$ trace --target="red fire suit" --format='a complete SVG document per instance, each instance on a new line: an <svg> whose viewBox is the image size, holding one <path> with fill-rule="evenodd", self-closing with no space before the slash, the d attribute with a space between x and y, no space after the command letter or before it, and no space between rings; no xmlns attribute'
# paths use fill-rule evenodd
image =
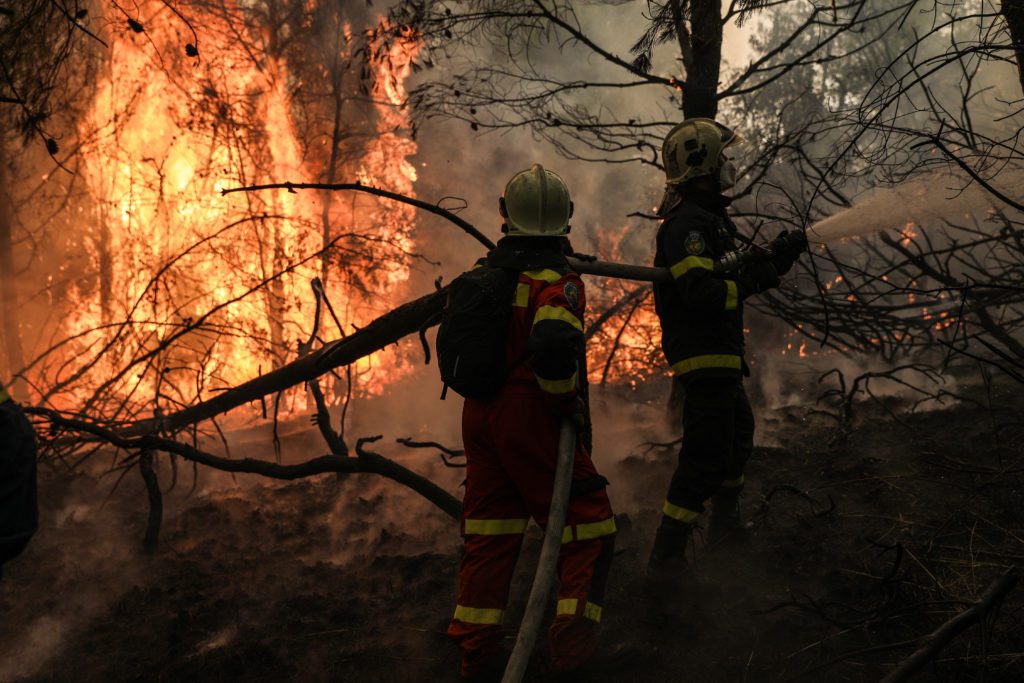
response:
<svg viewBox="0 0 1024 683"><path fill-rule="evenodd" d="M506 356L512 370L509 380L496 398L464 401L463 435L467 461L467 474L462 526L466 549L460 569L458 604L447 632L461 648L463 677L473 677L498 654L508 593L523 534L531 517L545 528L552 493L561 415L567 413L576 399L579 367L577 356L583 349L584 286L579 276L564 265L525 271L519 277ZM549 634L553 668L572 671L592 654L616 526L605 488L608 481L598 474L584 445L578 441L575 455L572 496L562 537L556 615ZM528 350L533 353L526 362L520 362Z"/></svg>

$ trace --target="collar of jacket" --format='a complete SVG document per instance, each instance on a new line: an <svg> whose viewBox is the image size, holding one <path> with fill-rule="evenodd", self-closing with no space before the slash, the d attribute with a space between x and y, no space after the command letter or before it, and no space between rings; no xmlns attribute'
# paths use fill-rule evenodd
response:
<svg viewBox="0 0 1024 683"><path fill-rule="evenodd" d="M487 256L487 261L490 266L520 270L532 270L546 268L569 268L564 250L565 240L561 238L543 237L517 237L503 237Z"/></svg>
<svg viewBox="0 0 1024 683"><path fill-rule="evenodd" d="M685 195L662 217L666 219L673 215L695 207L701 210L715 215L721 217L727 217L726 209L731 205L732 199L718 194L704 193L693 192Z"/></svg>

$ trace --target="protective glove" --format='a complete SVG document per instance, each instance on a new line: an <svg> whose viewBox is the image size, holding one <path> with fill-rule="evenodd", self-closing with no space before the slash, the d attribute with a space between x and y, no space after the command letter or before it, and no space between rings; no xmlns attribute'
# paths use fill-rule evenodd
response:
<svg viewBox="0 0 1024 683"><path fill-rule="evenodd" d="M775 267L777 275L781 276L786 274L791 268L801 253L808 249L808 242L805 232L798 230L782 231L771 244L771 250L773 255L772 262Z"/></svg>
<svg viewBox="0 0 1024 683"><path fill-rule="evenodd" d="M740 290L741 296L745 298L778 286L781 281L774 265L771 261L758 261L749 264L741 270L737 279Z"/></svg>

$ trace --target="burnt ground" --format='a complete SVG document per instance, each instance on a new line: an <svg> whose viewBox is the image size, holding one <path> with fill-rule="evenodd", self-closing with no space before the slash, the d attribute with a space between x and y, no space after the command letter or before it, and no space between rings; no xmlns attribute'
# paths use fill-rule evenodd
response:
<svg viewBox="0 0 1024 683"><path fill-rule="evenodd" d="M1018 423L1024 397L1009 389L937 411L908 414L895 402L858 404L856 425L845 441L836 441L833 421L801 407L762 413L763 431L774 445L759 448L748 474L745 509L753 528L749 540L739 547L705 548L699 536L695 543L697 583L673 609L644 597L640 577L675 450L638 446L637 430L659 438L666 432L643 424L640 410L621 455L603 459L622 528L605 608L604 641L631 643L640 656L624 667L608 669L594 681L876 681L913 650L912 640L952 617L1013 563L1024 563L1024 430ZM24 557L9 566L0 590L0 681L454 681L458 657L442 633L454 605L459 540L448 518L396 485L364 477L338 481L333 475L292 483L207 478L190 494L190 472L181 471L175 491L168 495L160 553L146 557L138 551L145 519L144 494L134 470L111 495L113 476L47 473L42 484L42 530ZM974 626L938 655L919 680L1016 681L1024 677L1024 586L1019 586L985 628ZM507 624L518 624L539 545L539 532L532 530L519 567ZM550 680L541 647L527 680ZM454 491L459 473L438 467L434 471Z"/></svg>

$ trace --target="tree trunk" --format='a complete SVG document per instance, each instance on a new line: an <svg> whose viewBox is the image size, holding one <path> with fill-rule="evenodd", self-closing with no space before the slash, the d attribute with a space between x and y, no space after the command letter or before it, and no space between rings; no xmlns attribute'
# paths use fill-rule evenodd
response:
<svg viewBox="0 0 1024 683"><path fill-rule="evenodd" d="M1001 7L1002 13L1007 23L1018 66L1018 74L1022 89L1024 94L1024 0L1002 0Z"/></svg>
<svg viewBox="0 0 1024 683"><path fill-rule="evenodd" d="M24 357L20 335L20 315L17 291L17 280L14 264L13 216L11 214L11 201L8 189L10 185L6 177L3 142L0 140L0 331L3 337L3 352L6 359L6 368L4 374L8 376L24 368ZM17 391L19 382L13 382L11 388L12 392Z"/></svg>
<svg viewBox="0 0 1024 683"><path fill-rule="evenodd" d="M699 117L714 118L717 114L718 94L718 86L721 62L721 52L723 36L723 22L721 16L721 0L691 0L691 22L692 68L686 75L686 84L683 94L683 109L685 118Z"/></svg>
<svg viewBox="0 0 1024 683"><path fill-rule="evenodd" d="M109 324L112 320L112 303L111 294L114 290L112 246L112 234L106 213L97 211L97 218L99 225L99 234L96 244L98 259L98 274L101 320L102 324Z"/></svg>
<svg viewBox="0 0 1024 683"><path fill-rule="evenodd" d="M154 466L154 452L146 450L139 455L139 470L147 490L149 506L146 529L143 544L143 553L151 555L157 553L159 545L159 537L162 524L163 507L162 494L159 485L159 481Z"/></svg>
<svg viewBox="0 0 1024 683"><path fill-rule="evenodd" d="M343 33L342 25L338 25L336 29L336 41L331 72L331 84L333 99L334 111L331 141L331 149L325 176L325 182L329 184L335 183L343 130L342 114L344 103L342 88L343 82L343 69L340 61ZM322 194L322 247L324 251L321 260L321 280L325 290L327 290L331 252L327 249L331 241L330 211L333 201L333 192L325 190Z"/></svg>

